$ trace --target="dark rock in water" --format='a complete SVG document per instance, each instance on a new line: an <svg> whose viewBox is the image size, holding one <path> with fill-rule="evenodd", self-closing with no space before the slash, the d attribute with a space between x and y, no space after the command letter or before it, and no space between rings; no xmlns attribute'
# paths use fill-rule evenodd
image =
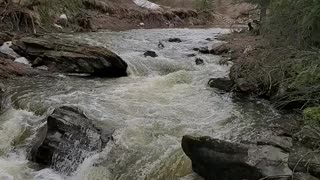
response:
<svg viewBox="0 0 320 180"><path fill-rule="evenodd" d="M203 54L208 54L221 55L221 54L229 52L230 48L228 47L224 44L218 44L218 43L213 45L212 49L210 49L207 47L194 48L193 50L196 51L198 51Z"/></svg>
<svg viewBox="0 0 320 180"><path fill-rule="evenodd" d="M259 180L262 176L258 169L245 163L248 155L248 149L239 144L232 143L207 137L203 137L197 138L189 136L184 136L182 140L182 147L187 156L191 159L192 163L192 168L194 172L205 178L205 180L240 180L244 179L251 180Z"/></svg>
<svg viewBox="0 0 320 180"><path fill-rule="evenodd" d="M197 66L198 65L203 65L204 64L204 60L200 58L196 58L195 62Z"/></svg>
<svg viewBox="0 0 320 180"><path fill-rule="evenodd" d="M171 42L175 42L179 43L183 41L179 38L169 38L169 40L167 41Z"/></svg>
<svg viewBox="0 0 320 180"><path fill-rule="evenodd" d="M213 39L209 38L204 39L208 41L213 41Z"/></svg>
<svg viewBox="0 0 320 180"><path fill-rule="evenodd" d="M32 148L31 155L32 153L32 160L44 166L50 167L57 171L69 174L77 169L77 168L84 160L86 158L101 151L112 137L112 131L104 130L97 128L93 123L93 121L86 116L83 111L75 107L62 106L54 110L52 114L47 119L47 126L41 130L45 137L42 144Z"/></svg>
<svg viewBox="0 0 320 180"><path fill-rule="evenodd" d="M201 47L200 49L199 47L199 52L203 54L210 54L211 53L208 47Z"/></svg>
<svg viewBox="0 0 320 180"><path fill-rule="evenodd" d="M160 49L166 48L165 47L161 41L159 41L158 46L159 50Z"/></svg>
<svg viewBox="0 0 320 180"><path fill-rule="evenodd" d="M230 48L224 43L220 44L214 44L211 50L211 53L215 55L221 55L221 54L229 52Z"/></svg>
<svg viewBox="0 0 320 180"><path fill-rule="evenodd" d="M307 126L303 127L301 131L294 135L293 142L293 146L290 152L288 163L289 167L296 172L300 172L309 173L314 176L318 178L320 178L320 165L319 161L320 157L319 145L320 141L320 127L319 127L315 125L313 126Z"/></svg>
<svg viewBox="0 0 320 180"><path fill-rule="evenodd" d="M159 56L155 53L157 52L151 51L146 51L144 54L145 57L149 57L148 56L155 58L153 57L157 57Z"/></svg>
<svg viewBox="0 0 320 180"><path fill-rule="evenodd" d="M106 77L118 77L127 75L127 63L122 60L119 56L105 48L81 43L66 38L50 35L44 35L46 36L32 37L26 37L13 41L13 45L12 47L17 53L31 61L31 62L34 67L46 65L50 71L53 71L67 73L87 73L93 76Z"/></svg>
<svg viewBox="0 0 320 180"><path fill-rule="evenodd" d="M195 54L188 54L187 57L195 57L197 55Z"/></svg>
<svg viewBox="0 0 320 180"><path fill-rule="evenodd" d="M212 78L208 81L208 85L211 87L219 89L224 91L229 92L231 91L234 85L234 84L230 79L226 78Z"/></svg>

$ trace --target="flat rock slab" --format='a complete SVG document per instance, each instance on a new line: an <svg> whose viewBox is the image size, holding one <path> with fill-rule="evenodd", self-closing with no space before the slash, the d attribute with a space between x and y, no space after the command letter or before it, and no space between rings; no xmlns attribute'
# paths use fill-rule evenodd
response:
<svg viewBox="0 0 320 180"><path fill-rule="evenodd" d="M92 76L107 77L119 77L127 75L127 63L121 59L118 55L103 47L94 46L71 40L70 39L52 35L44 35L46 36L34 37L24 37L20 39L14 40L12 48L19 54L29 59L34 67L44 65L48 67L49 71L53 71L65 73L86 73Z"/></svg>

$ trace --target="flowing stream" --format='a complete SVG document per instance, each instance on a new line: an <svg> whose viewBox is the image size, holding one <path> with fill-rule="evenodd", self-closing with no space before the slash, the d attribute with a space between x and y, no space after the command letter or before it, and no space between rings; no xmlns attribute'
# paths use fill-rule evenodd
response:
<svg viewBox="0 0 320 180"><path fill-rule="evenodd" d="M49 77L27 78L19 78L9 83L8 92L7 110L0 115L0 180L7 180L137 180L151 180L200 179L191 171L191 162L183 153L180 145L182 136L186 134L195 135L204 135L236 141L240 138L249 139L259 133L252 128L260 122L266 122L280 116L268 103L254 100L238 101L232 98L230 94L222 94L206 85L210 77L224 77L228 75L229 66L219 64L219 56L199 54L191 49L197 47L210 46L218 41L206 41L207 37L213 39L219 34L229 32L222 29L153 29L151 30L134 30L122 32L104 32L81 34L67 37L73 38L96 45L104 46L120 55L129 65L130 76L126 77L113 79L68 77L63 75L54 75ZM40 170L27 160L23 144L32 139L41 119L53 108L62 105L75 105L83 109L89 117L96 121L102 127L114 129L114 142L109 142L106 148L101 152L86 159L70 177L48 168ZM191 53L196 53L197 57L204 59L205 65L195 65L195 57L187 57ZM144 57L143 53L148 50L154 50L160 56L155 58ZM172 37L181 39L182 43L170 43L165 40ZM158 49L159 39L165 44L165 49Z"/></svg>

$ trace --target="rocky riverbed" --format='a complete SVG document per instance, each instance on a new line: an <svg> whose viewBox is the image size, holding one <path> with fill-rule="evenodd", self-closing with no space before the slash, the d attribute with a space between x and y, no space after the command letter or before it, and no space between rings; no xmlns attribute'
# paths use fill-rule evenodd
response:
<svg viewBox="0 0 320 180"><path fill-rule="evenodd" d="M13 42L13 47L21 56L25 56L30 64L24 64L8 59L4 60L36 72L30 74L16 74L6 69L5 73L10 74L2 83L0 98L2 105L0 119L3 127L0 131L0 177L10 179L91 179L202 179L192 171L192 165L202 166L201 158L208 159L207 164L211 164L210 160L215 158L216 152L229 154L230 149L216 148L214 139L226 140L246 147L241 163L259 170L261 176L290 176L295 172L309 172L314 176L318 176L316 157L311 159L316 152L316 144L309 144L316 139L311 127L300 132L300 118L297 114L281 112L273 108L268 101L232 94L233 89L228 80L230 66L221 63L222 57L216 54L228 55L231 49L221 46L221 41L217 40L218 35L229 32L224 29L155 29L151 30L135 30L119 32L103 32L68 35L33 36L16 38ZM181 146L181 140L184 135L191 140L186 141L188 147L185 155ZM202 172L215 173L207 166L203 166L204 171L193 170L206 178L214 176L206 176ZM225 80L220 85L227 84L228 88L221 90L216 89L217 79ZM211 53L202 53L194 48L207 47ZM147 51L154 52L157 56L144 56ZM304 158L303 154L311 151L306 148L312 149L313 153L309 153L310 157ZM233 179L227 175L221 174L217 177ZM200 152L205 152L203 157L196 154ZM212 138L196 138L200 136L209 136ZM16 68L17 72L21 73L20 68ZM227 161L220 161L222 165Z"/></svg>

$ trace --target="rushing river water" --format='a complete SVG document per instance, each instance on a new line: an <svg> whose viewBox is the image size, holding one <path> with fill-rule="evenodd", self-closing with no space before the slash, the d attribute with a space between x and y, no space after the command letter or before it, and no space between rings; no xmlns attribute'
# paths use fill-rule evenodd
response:
<svg viewBox="0 0 320 180"><path fill-rule="evenodd" d="M28 78L19 78L7 86L11 100L7 102L10 106L0 117L0 180L7 180L110 180L142 180L161 179L165 180L186 179L200 179L192 173L190 160L183 153L180 146L182 136L186 134L195 135L207 135L218 138L236 140L240 137L247 138L254 136L256 132L250 128L259 121L267 121L280 116L266 103L253 101L239 102L232 99L230 94L221 94L206 86L210 77L227 77L229 66L218 65L219 56L196 54L204 60L206 65L195 65L195 57L187 57L188 54L195 53L192 49L196 47L210 46L217 41L206 41L206 37L214 39L218 34L229 32L222 29L155 29L153 30L136 30L121 32L103 32L78 35L72 37L92 44L105 46L117 53L129 64L130 76L116 79L97 79L70 77L55 75L50 77ZM114 142L109 142L106 148L100 153L87 158L70 177L50 169L37 170L33 164L27 160L23 144L29 141L39 125L39 120L43 119L49 109L61 105L75 105L84 109L87 115L103 127L114 129ZM155 58L144 57L143 53L148 50L155 50L159 56ZM165 40L172 37L182 38L182 43L170 43ZM158 49L157 45L160 39L165 45L165 49Z"/></svg>

